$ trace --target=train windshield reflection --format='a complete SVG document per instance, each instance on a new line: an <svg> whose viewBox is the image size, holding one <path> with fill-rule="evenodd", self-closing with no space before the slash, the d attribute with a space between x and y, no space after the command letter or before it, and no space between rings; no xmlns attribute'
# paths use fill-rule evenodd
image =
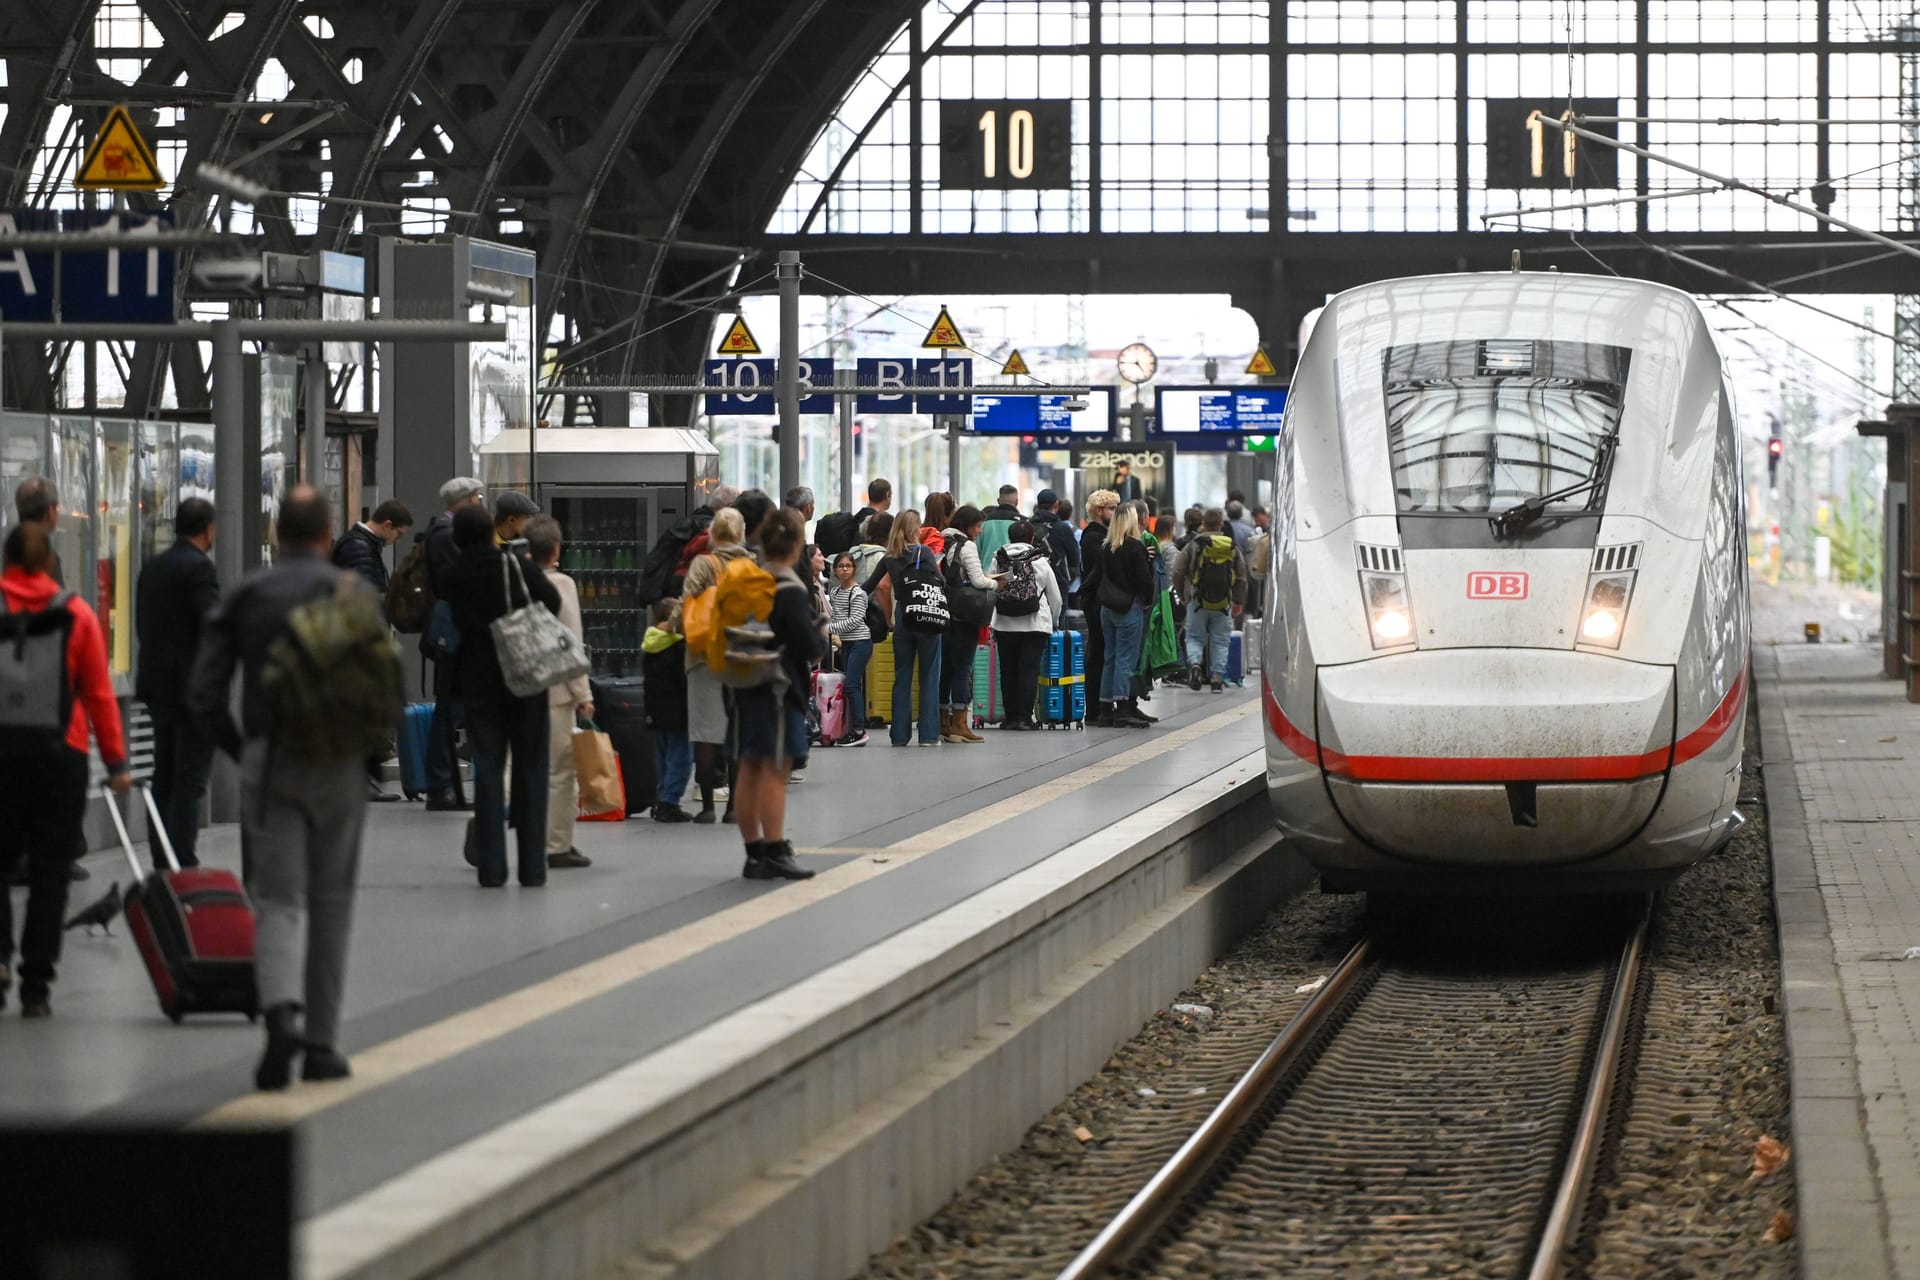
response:
<svg viewBox="0 0 1920 1280"><path fill-rule="evenodd" d="M1628 348L1600 344L1522 339L1482 339L1418 343L1388 348L1384 358L1386 411L1397 504L1400 514L1477 515L1573 490L1544 508L1598 509L1604 500L1605 482L1621 417L1630 352Z"/></svg>

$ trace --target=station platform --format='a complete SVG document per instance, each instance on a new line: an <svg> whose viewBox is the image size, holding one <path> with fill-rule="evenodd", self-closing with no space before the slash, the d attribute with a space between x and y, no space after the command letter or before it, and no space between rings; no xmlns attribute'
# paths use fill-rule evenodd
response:
<svg viewBox="0 0 1920 1280"><path fill-rule="evenodd" d="M1801 1269L1804 1280L1875 1280L1920 1278L1920 951L1920 894L1920 708L1906 702L1901 682L1882 678L1880 642L1805 643L1800 622L1824 620L1826 635L1863 633L1878 621L1837 595L1756 587L1755 678L1771 839L1789 1056Z"/></svg>
<svg viewBox="0 0 1920 1280"><path fill-rule="evenodd" d="M1253 687L1216 694L1165 689L1150 704L1163 722L1150 731L985 732L987 745L892 749L880 731L865 748L820 750L790 794L788 832L817 878L792 884L742 880L740 842L734 826L581 823L576 843L595 865L551 874L545 889L480 892L460 853L464 814L429 814L416 804L372 804L362 866L341 1048L353 1058L353 1079L266 1096L250 1091L261 1032L239 1017L198 1017L174 1027L160 1015L123 923L110 936L69 933L49 1021L0 1020L0 1121L294 1127L299 1157L300 1274L317 1277L417 1274L385 1244L419 1240L441 1210L432 1191L449 1159L489 1159L487 1142L538 1115L538 1141L586 1122L566 1106L637 1064L648 1064L749 1006L779 1010L778 996L1077 846L1121 845L1129 819L1231 772L1236 804L1250 806L1259 776L1260 733ZM76 909L128 875L118 853L93 853L72 898ZM217 826L202 837L203 862L238 869L237 829ZM470 1238L440 1253L473 1252Z"/></svg>

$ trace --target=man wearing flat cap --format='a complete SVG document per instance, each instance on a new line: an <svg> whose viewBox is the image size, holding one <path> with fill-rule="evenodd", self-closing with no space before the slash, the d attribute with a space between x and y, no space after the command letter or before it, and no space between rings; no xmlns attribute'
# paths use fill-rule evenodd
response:
<svg viewBox="0 0 1920 1280"><path fill-rule="evenodd" d="M501 494L496 500L494 506L495 535L496 543L502 547L521 538L526 524L534 517L541 514L541 508L527 495L516 490L510 490Z"/></svg>

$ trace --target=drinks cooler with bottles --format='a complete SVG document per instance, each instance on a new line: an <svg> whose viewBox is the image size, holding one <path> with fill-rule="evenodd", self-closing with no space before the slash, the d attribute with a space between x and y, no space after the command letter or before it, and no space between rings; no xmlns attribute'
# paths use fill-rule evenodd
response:
<svg viewBox="0 0 1920 1280"><path fill-rule="evenodd" d="M702 503L717 485L717 450L701 433L675 428L549 428L537 431L536 503L560 523L563 537L560 569L574 580L579 591L584 634L595 676L638 676L649 611L639 600L639 579L648 554L657 538ZM483 479L492 494L511 487L526 491L528 432L504 431L483 449Z"/></svg>

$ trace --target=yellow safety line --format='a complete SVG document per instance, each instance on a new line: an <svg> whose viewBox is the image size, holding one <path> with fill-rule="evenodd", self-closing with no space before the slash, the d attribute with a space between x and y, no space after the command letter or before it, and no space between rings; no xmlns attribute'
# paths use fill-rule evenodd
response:
<svg viewBox="0 0 1920 1280"><path fill-rule="evenodd" d="M251 1093L222 1105L193 1121L191 1127L280 1127L292 1124L448 1060L873 879L953 844L1246 719L1248 709L1242 704L1180 729L1161 734L1125 751L900 840L880 850L630 946L353 1055L353 1074L347 1081L295 1086L284 1093Z"/></svg>

